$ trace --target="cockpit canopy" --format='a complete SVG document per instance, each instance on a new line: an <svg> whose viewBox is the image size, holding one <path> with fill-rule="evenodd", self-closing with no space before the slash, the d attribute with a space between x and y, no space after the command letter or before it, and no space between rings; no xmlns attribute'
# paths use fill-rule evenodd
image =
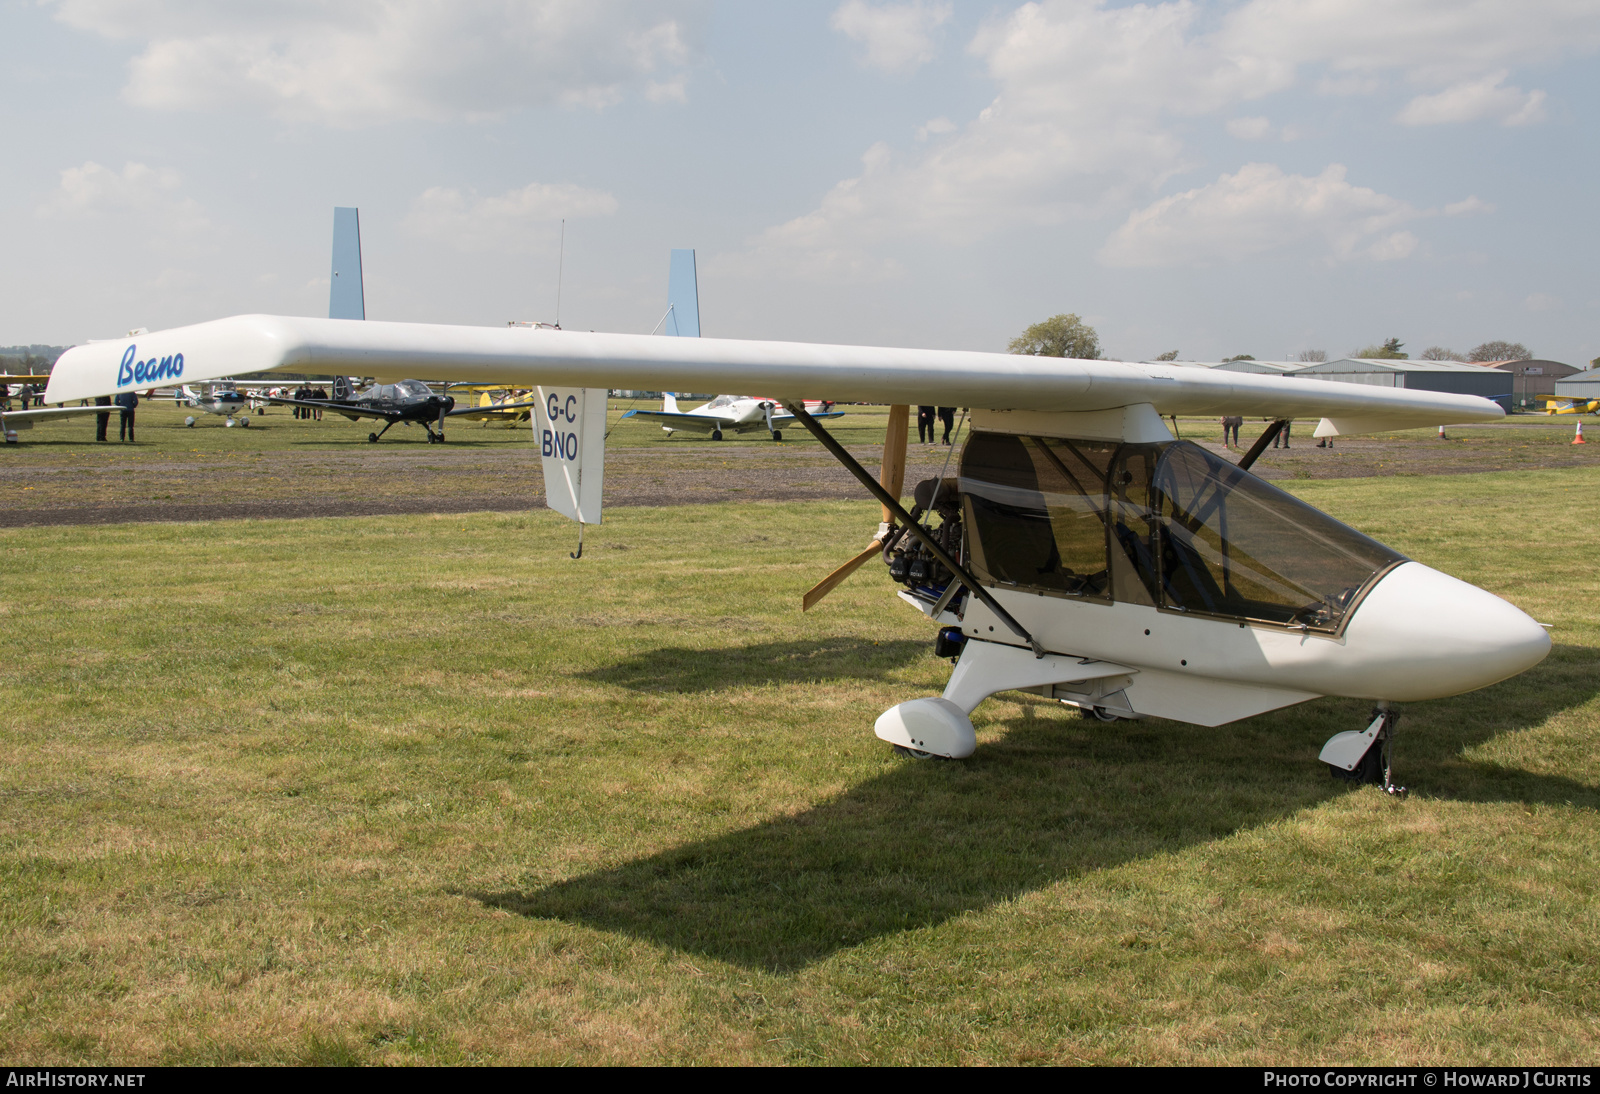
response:
<svg viewBox="0 0 1600 1094"><path fill-rule="evenodd" d="M963 452L960 478L971 565L982 582L1050 595L1151 604L1164 610L1337 633L1363 593L1405 557L1192 443L1126 444L975 432Z"/></svg>
<svg viewBox="0 0 1600 1094"><path fill-rule="evenodd" d="M432 391L426 383L416 380L403 380L394 385L395 393L402 398L425 398L433 395Z"/></svg>
<svg viewBox="0 0 1600 1094"><path fill-rule="evenodd" d="M707 408L716 409L725 408L733 405L739 401L740 397L735 395L727 394L720 394L706 404Z"/></svg>

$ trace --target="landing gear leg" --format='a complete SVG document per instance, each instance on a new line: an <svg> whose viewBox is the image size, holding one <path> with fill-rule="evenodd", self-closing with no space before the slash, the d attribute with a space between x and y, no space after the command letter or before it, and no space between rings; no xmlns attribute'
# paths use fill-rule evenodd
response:
<svg viewBox="0 0 1600 1094"><path fill-rule="evenodd" d="M1331 776L1348 781L1381 785L1386 793L1397 798L1404 798L1408 792L1407 788L1396 784L1392 778L1392 755L1394 732L1400 714L1387 703L1381 703L1372 712L1372 720L1366 731L1349 731L1335 735L1324 747L1319 758L1329 765Z"/></svg>
<svg viewBox="0 0 1600 1094"><path fill-rule="evenodd" d="M376 443L387 430L395 423L390 420L381 431L369 434L369 442Z"/></svg>

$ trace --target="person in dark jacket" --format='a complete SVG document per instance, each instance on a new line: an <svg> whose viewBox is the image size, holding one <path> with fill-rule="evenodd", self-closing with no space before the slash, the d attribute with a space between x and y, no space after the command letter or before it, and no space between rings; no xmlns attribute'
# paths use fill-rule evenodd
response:
<svg viewBox="0 0 1600 1094"><path fill-rule="evenodd" d="M934 444L935 428L935 415L936 407L919 405L917 417L919 436L919 443Z"/></svg>
<svg viewBox="0 0 1600 1094"><path fill-rule="evenodd" d="M102 442L107 440L107 433L110 416L110 411L96 414L97 429L96 440ZM100 396L95 398L95 405L102 406L111 406L112 400L110 396Z"/></svg>
<svg viewBox="0 0 1600 1094"><path fill-rule="evenodd" d="M949 446L952 442L951 435L955 423L956 407L937 407L937 416L943 428L942 444Z"/></svg>
<svg viewBox="0 0 1600 1094"><path fill-rule="evenodd" d="M139 398L136 392L131 391L118 394L115 399L115 405L121 408L119 432L119 441L135 442L135 412L139 402Z"/></svg>

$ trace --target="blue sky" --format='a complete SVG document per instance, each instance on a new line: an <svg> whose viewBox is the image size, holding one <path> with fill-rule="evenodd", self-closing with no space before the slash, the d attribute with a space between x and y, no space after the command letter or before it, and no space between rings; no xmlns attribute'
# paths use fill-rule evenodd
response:
<svg viewBox="0 0 1600 1094"><path fill-rule="evenodd" d="M1506 338L1575 365L1600 355L1600 284L1596 283L1600 0L1254 0L1209 4L842 2L761 5L662 0L202 3L197 0L0 0L3 265L0 344L75 341L253 311L325 315L333 205L360 206L370 318L484 324L555 317L558 222L568 218L561 322L571 328L648 332L663 312L668 249L697 248L706 335L999 350L1030 321L1073 310L1098 327L1107 354L1134 360L1177 348L1185 358L1348 351L1395 335L1413 352Z"/></svg>

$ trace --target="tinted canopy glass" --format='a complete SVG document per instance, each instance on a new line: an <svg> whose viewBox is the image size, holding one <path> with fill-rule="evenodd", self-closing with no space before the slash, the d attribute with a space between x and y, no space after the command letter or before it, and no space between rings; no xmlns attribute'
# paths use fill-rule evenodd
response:
<svg viewBox="0 0 1600 1094"><path fill-rule="evenodd" d="M1327 630L1336 629L1367 585L1405 557L1192 443L1180 442L1167 446L1156 467L1152 493L1161 536L1160 569L1161 602L1163 607Z"/></svg>
<svg viewBox="0 0 1600 1094"><path fill-rule="evenodd" d="M1109 599L1108 551L1104 515L1106 471L1115 447L1111 445L981 433L973 436L964 450L960 481L972 534L970 555L977 576L987 583L1018 586L1052 593Z"/></svg>
<svg viewBox="0 0 1600 1094"><path fill-rule="evenodd" d="M1135 601L1170 610L1335 632L1366 588L1405 557L1192 443L1123 444L975 433L963 452L960 481L965 506L968 560L983 583L1060 595Z"/></svg>

